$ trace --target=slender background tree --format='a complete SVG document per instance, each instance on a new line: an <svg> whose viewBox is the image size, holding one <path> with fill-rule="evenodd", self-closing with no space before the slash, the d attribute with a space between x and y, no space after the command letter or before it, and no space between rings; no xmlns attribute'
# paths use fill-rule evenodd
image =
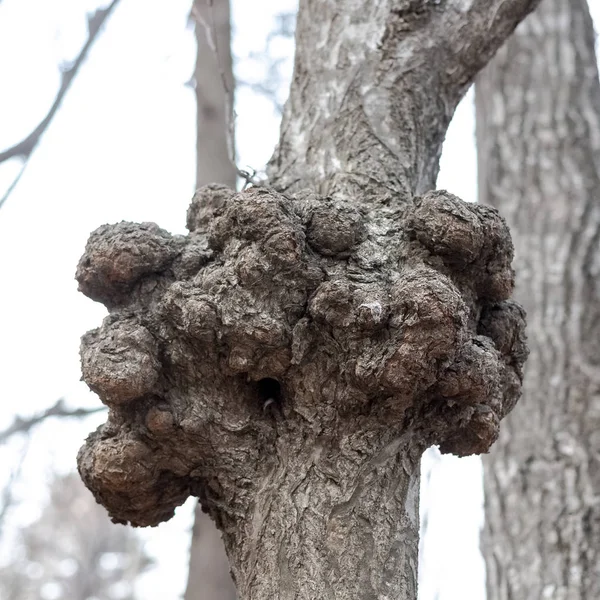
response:
<svg viewBox="0 0 600 600"><path fill-rule="evenodd" d="M194 75L194 83L197 105L197 188L213 183L220 183L235 189L237 177L235 163L234 110L234 82L231 49L231 25L229 0L214 0L210 3L200 0L195 0L191 15L195 25L197 45L197 57ZM226 600L235 598L235 592L229 571L229 566L220 533L211 519L198 502L195 512L190 554L188 579L184 599L189 600Z"/></svg>

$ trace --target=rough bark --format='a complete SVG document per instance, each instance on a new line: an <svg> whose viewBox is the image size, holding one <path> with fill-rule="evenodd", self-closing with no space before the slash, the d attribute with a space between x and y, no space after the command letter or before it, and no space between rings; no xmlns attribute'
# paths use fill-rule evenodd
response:
<svg viewBox="0 0 600 600"><path fill-rule="evenodd" d="M270 164L270 181L279 188L290 191L312 188L321 195L342 195L378 204L392 197L404 199L434 188L443 140L454 110L478 71L486 64L517 24L538 2L530 0L389 0L374 2L362 0L301 0L297 19L295 67L290 96L284 111L280 144Z"/></svg>
<svg viewBox="0 0 600 600"><path fill-rule="evenodd" d="M513 407L520 393L521 368L525 358L523 310L508 299L513 287L512 246L506 224L493 208L466 204L446 192L431 192L442 142L452 111L475 74L535 1L374 2L327 1L300 3L295 74L278 150L270 166L271 187L261 186L236 194L224 186L208 186L196 193L188 214L189 236L171 236L153 224L104 226L92 234L76 274L82 291L110 308L102 327L83 336L82 353L83 378L110 408L108 422L88 438L78 457L81 476L116 521L150 526L168 518L189 494L197 495L221 528L240 598L251 600L278 598L416 598L419 455L431 443L457 455L485 452L498 435L499 422Z"/></svg>
<svg viewBox="0 0 600 600"><path fill-rule="evenodd" d="M203 0L195 0L192 16L195 21L195 29L197 44L197 57L194 75L197 111L197 166L196 187L200 188L214 182L235 188L237 176L234 161L234 123L233 116L234 82L231 49L230 0L214 0L210 4ZM198 503L195 512L190 551L188 578L184 600L234 600L235 592L221 536L211 518Z"/></svg>
<svg viewBox="0 0 600 600"><path fill-rule="evenodd" d="M600 319L600 85L594 47L594 30L585 0L545 0L518 30L477 81L477 129L481 201L499 208L506 217L515 237L517 274L516 294L528 312L528 335L531 352L525 377L523 403L508 419L490 456L484 460L487 523L482 541L488 572L488 599L493 600L521 599L590 600L600 598Z"/></svg>

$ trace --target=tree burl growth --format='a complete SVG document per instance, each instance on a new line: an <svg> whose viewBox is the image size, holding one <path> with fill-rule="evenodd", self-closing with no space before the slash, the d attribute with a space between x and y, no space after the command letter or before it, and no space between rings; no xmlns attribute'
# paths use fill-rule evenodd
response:
<svg viewBox="0 0 600 600"><path fill-rule="evenodd" d="M82 292L110 309L101 327L83 336L81 354L84 380L110 409L107 422L89 436L78 457L79 474L116 522L148 527L169 519L190 494L198 496L227 535L257 502L265 482L303 453L310 451L332 490L330 496L351 497L343 476L362 461L351 458L401 446L416 455L432 444L459 456L486 452L497 437L500 420L512 409L519 396L526 353L523 310L509 299L513 286L512 245L507 227L494 208L466 203L444 191L431 192L398 206L391 201L378 204L377 209L308 193L290 197L263 186L236 193L218 184L199 189L188 212L188 236L173 236L153 224L122 223L98 228L91 236L76 273Z"/></svg>

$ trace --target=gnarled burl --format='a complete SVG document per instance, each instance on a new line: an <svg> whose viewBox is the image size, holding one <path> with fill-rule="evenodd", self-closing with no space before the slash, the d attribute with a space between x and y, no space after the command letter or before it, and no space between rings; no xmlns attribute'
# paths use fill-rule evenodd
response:
<svg viewBox="0 0 600 600"><path fill-rule="evenodd" d="M497 436L500 420L512 409L519 395L525 351L523 309L508 299L513 286L512 245L506 224L494 209L466 203L443 191L431 192L398 206L383 202L375 208L307 193L288 196L260 186L238 193L216 184L197 191L187 216L188 236L172 236L153 224L122 223L97 229L91 236L76 274L82 291L111 311L100 328L84 335L81 354L84 379L110 409L108 422L90 435L77 458L82 479L116 522L145 526L168 520L189 495L197 495L222 530L241 597L259 597L262 585L292 589L299 570L306 577L381 590L398 582L406 568L403 544L416 544L416 535L398 535L419 530L416 505L418 459L429 444L461 456L486 452ZM363 561L381 564L377 582ZM354 539L361 552L345 552Z"/></svg>

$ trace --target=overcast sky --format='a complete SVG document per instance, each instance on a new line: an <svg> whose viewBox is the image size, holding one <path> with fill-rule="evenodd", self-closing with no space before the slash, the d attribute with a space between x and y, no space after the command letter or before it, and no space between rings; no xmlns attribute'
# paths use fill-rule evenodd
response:
<svg viewBox="0 0 600 600"><path fill-rule="evenodd" d="M90 232L103 223L123 220L153 221L174 233L185 233L185 212L195 186L195 97L188 85L195 59L194 35L187 23L190 0L157 1L121 0L26 169L25 175L0 212L0 267L2 291L0 298L0 429L10 423L15 414L33 413L64 397L74 405L96 406L98 400L79 380L79 336L100 324L106 309L77 293L74 270ZM58 66L74 57L86 37L85 11L97 8L97 2L82 0L0 0L0 151L25 137L49 109L60 81ZM425 462L435 470L425 489L425 501L430 507L428 536L425 540L421 600L432 600L439 591L439 600L480 600L484 597L482 561L478 553L478 533L482 517L481 469L479 459L440 459L431 453ZM56 423L38 430L19 493L27 502L13 517L13 524L34 518L45 488L42 475L52 467L67 470L74 467L74 458L84 435L102 420L96 418L79 425ZM141 596L150 600L176 600L185 583L191 507L189 502L171 522L142 533L159 559L157 568L142 580ZM262 169L277 139L278 118L270 101L242 87L237 93L237 134L239 165ZM477 199L471 99L470 95L458 110L445 144L439 184L468 201ZM275 13L295 6L293 0L233 1L234 51L239 58L237 70L244 78L261 77L261 64L243 58L262 50ZM0 196L20 166L17 160L0 166ZM0 481L7 477L16 444L0 452ZM276 51L288 53L292 44L279 43ZM593 12L600 12L599 0L590 0Z"/></svg>

